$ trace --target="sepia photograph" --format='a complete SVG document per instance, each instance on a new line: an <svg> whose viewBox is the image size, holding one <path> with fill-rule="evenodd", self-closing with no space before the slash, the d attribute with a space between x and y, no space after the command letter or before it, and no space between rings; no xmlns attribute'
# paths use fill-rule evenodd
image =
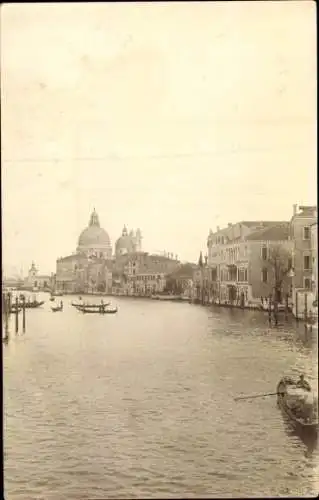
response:
<svg viewBox="0 0 319 500"><path fill-rule="evenodd" d="M3 413L3 497L7 500L63 500L216 498L317 497L319 491L318 409L317 93L317 50L316 3L310 0L278 1L3 3L1 9L2 340Z"/></svg>

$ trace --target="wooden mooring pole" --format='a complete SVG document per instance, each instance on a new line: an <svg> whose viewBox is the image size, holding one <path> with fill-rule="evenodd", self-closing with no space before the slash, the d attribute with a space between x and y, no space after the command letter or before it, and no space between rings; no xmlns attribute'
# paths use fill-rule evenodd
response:
<svg viewBox="0 0 319 500"><path fill-rule="evenodd" d="M298 293L296 290L295 297L295 307L296 321L298 324L299 320L298 304Z"/></svg>
<svg viewBox="0 0 319 500"><path fill-rule="evenodd" d="M25 333L26 325L25 306L25 295L23 295L22 298L22 323L23 333Z"/></svg>
<svg viewBox="0 0 319 500"><path fill-rule="evenodd" d="M289 296L287 292L286 296L285 307L285 319L287 322L288 318L288 314L289 302Z"/></svg>
<svg viewBox="0 0 319 500"><path fill-rule="evenodd" d="M3 340L4 342L8 342L9 338L9 318L11 305L10 294L3 293L2 295L3 313L4 323L2 326L4 329Z"/></svg>
<svg viewBox="0 0 319 500"><path fill-rule="evenodd" d="M269 325L271 325L271 299L272 298L271 295L269 295L268 300L268 315Z"/></svg>
<svg viewBox="0 0 319 500"><path fill-rule="evenodd" d="M304 315L304 323L305 333L307 336L308 328L308 324L307 326L308 318L308 311L307 296L308 296L306 292L305 296L305 300Z"/></svg>
<svg viewBox="0 0 319 500"><path fill-rule="evenodd" d="M19 301L18 297L16 297L15 306L15 332L17 335L19 328Z"/></svg>

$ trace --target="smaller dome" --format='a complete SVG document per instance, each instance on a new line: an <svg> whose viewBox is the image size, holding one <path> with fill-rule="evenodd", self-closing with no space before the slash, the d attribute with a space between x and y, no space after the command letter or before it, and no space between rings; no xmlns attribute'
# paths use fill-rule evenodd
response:
<svg viewBox="0 0 319 500"><path fill-rule="evenodd" d="M116 242L115 246L116 254L131 253L135 251L135 246L134 242L130 236L121 236Z"/></svg>

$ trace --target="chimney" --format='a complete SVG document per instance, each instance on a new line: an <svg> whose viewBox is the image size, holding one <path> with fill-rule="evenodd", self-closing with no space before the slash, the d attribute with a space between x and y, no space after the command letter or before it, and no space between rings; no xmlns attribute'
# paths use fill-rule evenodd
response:
<svg viewBox="0 0 319 500"><path fill-rule="evenodd" d="M228 227L232 227L232 223L228 223Z"/></svg>
<svg viewBox="0 0 319 500"><path fill-rule="evenodd" d="M297 213L297 204L294 204L293 207L293 215L294 217Z"/></svg>
<svg viewBox="0 0 319 500"><path fill-rule="evenodd" d="M221 231L220 230L220 226L217 226L217 232Z"/></svg>

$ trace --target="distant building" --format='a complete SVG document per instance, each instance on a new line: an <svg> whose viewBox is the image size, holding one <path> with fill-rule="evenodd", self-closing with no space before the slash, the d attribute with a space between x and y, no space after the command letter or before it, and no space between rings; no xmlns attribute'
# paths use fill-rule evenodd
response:
<svg viewBox="0 0 319 500"><path fill-rule="evenodd" d="M100 225L99 218L94 208L93 214L92 212L90 219L89 224L81 233L79 237L76 253L88 257L94 257L108 259L112 259L112 248L110 238L108 234Z"/></svg>
<svg viewBox="0 0 319 500"><path fill-rule="evenodd" d="M149 254L145 252L137 252L130 255L124 269L124 273L127 279L126 282L126 290L128 295L148 295L161 293L165 290L167 277L169 275L177 269L180 265L179 261L173 258Z"/></svg>
<svg viewBox="0 0 319 500"><path fill-rule="evenodd" d="M56 289L65 293L82 293L103 292L107 293L111 292L112 286L112 261L97 257L88 257L83 254L74 254L57 260L56 275Z"/></svg>
<svg viewBox="0 0 319 500"><path fill-rule="evenodd" d="M78 240L78 244L75 253L61 258L57 259L56 265L55 286L57 290L66 293L76 293L109 292L112 287L112 275L111 271L112 265L112 248L110 238L108 234L100 225L99 219L98 215L94 209L90 217L89 224L81 233Z"/></svg>
<svg viewBox="0 0 319 500"><path fill-rule="evenodd" d="M36 267L34 262L32 262L32 264L28 272L28 276L24 279L24 286L22 286L26 289L33 290L47 290L51 288L51 276L49 275L40 275L37 268Z"/></svg>
<svg viewBox="0 0 319 500"><path fill-rule="evenodd" d="M172 272L179 266L179 261L172 254L168 256L152 255L142 251L142 235L140 229L128 231L125 225L122 231L122 234L115 244L115 252L113 258L111 243L108 233L101 226L95 209L91 215L88 227L84 229L80 235L75 253L71 255L57 259L55 281L57 290L66 293L87 293L100 292L131 295L138 294L146 295L152 293L158 293L164 290L166 282L166 276Z"/></svg>
<svg viewBox="0 0 319 500"><path fill-rule="evenodd" d="M171 281L173 292L175 288L176 293L180 293L183 296L190 299L193 297L194 281L193 282L194 273L197 269L197 265L190 263L186 263L180 265L177 269L167 276L167 286Z"/></svg>
<svg viewBox="0 0 319 500"><path fill-rule="evenodd" d="M136 234L133 230L128 231L124 224L121 237L116 241L115 248L115 257L119 257L119 256L142 251L142 236L140 228L136 230Z"/></svg>

